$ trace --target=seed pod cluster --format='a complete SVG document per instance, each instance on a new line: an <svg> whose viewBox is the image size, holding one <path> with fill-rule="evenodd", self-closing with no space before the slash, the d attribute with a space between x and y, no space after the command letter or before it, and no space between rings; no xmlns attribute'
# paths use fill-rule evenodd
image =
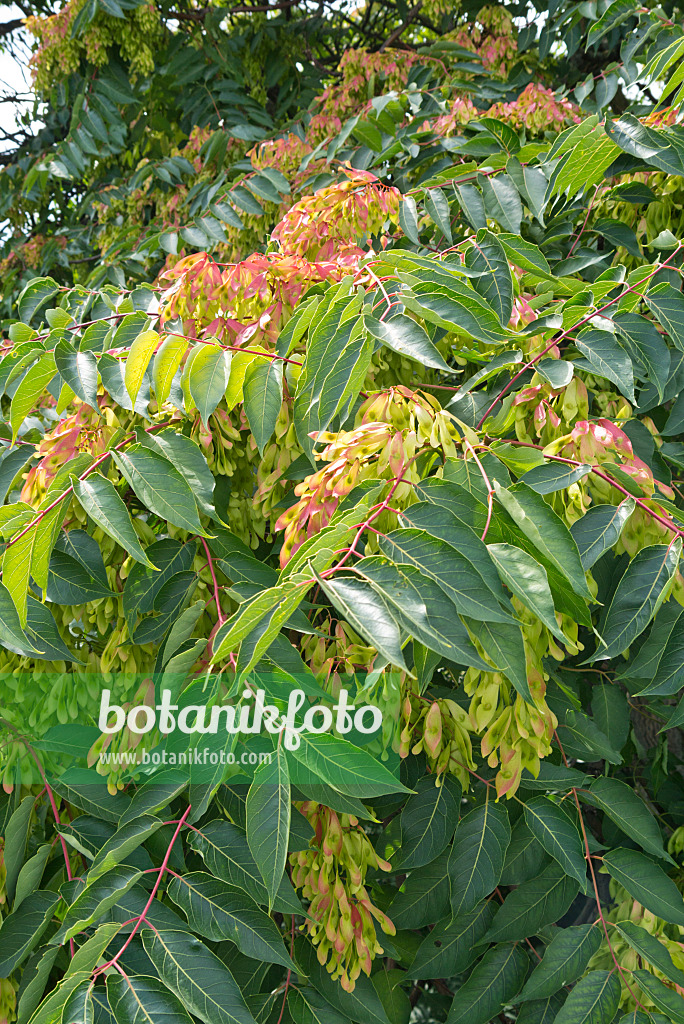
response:
<svg viewBox="0 0 684 1024"><path fill-rule="evenodd" d="M431 701L420 697L414 689L410 688L402 700L402 729L400 739L400 756L407 757L409 753L416 754L425 753L429 767L436 775L436 783L440 782L440 776L447 771L458 778L464 790L468 790L470 783L469 771L476 768L472 757L471 724L467 713L455 702L447 697Z"/></svg>
<svg viewBox="0 0 684 1024"><path fill-rule="evenodd" d="M327 525L342 499L359 483L368 479L389 480L393 485L392 506L401 509L414 500L414 486L421 478L416 466L416 456L420 453L440 452L447 457L456 455L456 445L460 443L460 436L452 420L432 396L400 386L370 396L359 408L354 429L335 433L321 433L319 439L325 446L318 458L327 464L295 487L299 501L282 514L274 527L285 532L280 559L282 567L306 540L316 534ZM377 521L377 529L394 528L397 518L390 512ZM373 541L369 538L367 542L369 552L373 550Z"/></svg>
<svg viewBox="0 0 684 1024"><path fill-rule="evenodd" d="M395 935L395 927L389 918L371 902L365 883L368 870L391 871L391 864L379 857L354 815L341 814L312 800L298 805L314 829L311 848L291 855L290 860L293 870L293 883L310 903L305 927L317 950L318 960L346 991L352 992L362 971L369 977L373 959L384 952L378 940L373 918L385 934Z"/></svg>

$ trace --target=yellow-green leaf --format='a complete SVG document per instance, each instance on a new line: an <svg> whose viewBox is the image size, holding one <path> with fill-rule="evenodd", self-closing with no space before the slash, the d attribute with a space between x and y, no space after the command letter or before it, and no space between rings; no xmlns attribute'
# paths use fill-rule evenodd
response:
<svg viewBox="0 0 684 1024"><path fill-rule="evenodd" d="M14 441L22 424L27 416L33 409L37 400L56 373L56 367L54 354L50 352L41 357L38 361L27 373L20 383L13 397L10 409L10 422Z"/></svg>
<svg viewBox="0 0 684 1024"><path fill-rule="evenodd" d="M179 367L188 344L186 339L169 336L165 340L157 352L154 361L152 374L154 390L157 402L161 406L168 398L173 379Z"/></svg>
<svg viewBox="0 0 684 1024"><path fill-rule="evenodd" d="M132 344L125 363L124 384L133 404L134 404L143 381L148 366L152 356L160 340L159 334L154 331L145 331L136 338Z"/></svg>

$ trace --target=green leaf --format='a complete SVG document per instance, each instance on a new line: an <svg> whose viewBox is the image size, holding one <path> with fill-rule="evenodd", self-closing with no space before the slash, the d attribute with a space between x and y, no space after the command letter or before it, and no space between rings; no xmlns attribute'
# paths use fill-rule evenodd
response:
<svg viewBox="0 0 684 1024"><path fill-rule="evenodd" d="M461 985L456 993L448 1015L446 1024L486 1024L494 1018L505 1004L511 1002L519 990L524 980L528 966L527 956L518 945L503 944L487 951L482 959L475 967L466 982Z"/></svg>
<svg viewBox="0 0 684 1024"><path fill-rule="evenodd" d="M664 985L662 981L646 970L638 969L633 971L633 976L640 987L666 1016L666 1020L674 1024L684 1024L684 1000L681 995Z"/></svg>
<svg viewBox="0 0 684 1024"><path fill-rule="evenodd" d="M43 946L36 951L23 968L21 986L17 996L17 1024L27 1024L42 999L49 976L59 951L59 947L47 947Z"/></svg>
<svg viewBox="0 0 684 1024"><path fill-rule="evenodd" d="M582 331L575 339L576 346L590 365L590 372L607 379L614 383L631 404L635 404L633 368L630 357L610 332L592 328Z"/></svg>
<svg viewBox="0 0 684 1024"><path fill-rule="evenodd" d="M295 944L297 956L311 984L336 1010L341 1012L350 1019L365 1024L395 1024L388 1016L371 979L362 974L357 978L353 992L346 992L331 976L319 962L313 945L301 937ZM329 1024L338 1024L333 1017Z"/></svg>
<svg viewBox="0 0 684 1024"><path fill-rule="evenodd" d="M107 922L98 926L94 933L77 949L68 967L67 974L78 974L85 971L92 971L115 936L119 933L121 926L115 922Z"/></svg>
<svg viewBox="0 0 684 1024"><path fill-rule="evenodd" d="M21 536L17 533L18 539L5 548L2 566L3 582L17 609L21 626L26 628L28 608L28 591L30 576L34 577L36 584L42 588L46 587L50 555L55 543L57 534L63 520L65 500L62 500L41 518L34 521L32 526ZM48 495L41 503L47 509L53 499ZM29 523L34 516L31 515L27 517Z"/></svg>
<svg viewBox="0 0 684 1024"><path fill-rule="evenodd" d="M476 947L491 925L497 908L492 901L483 901L468 913L447 918L437 923L423 940L410 967L410 977L416 979L438 979L455 976L465 971L479 954Z"/></svg>
<svg viewBox="0 0 684 1024"><path fill-rule="evenodd" d="M574 592L588 601L593 601L592 593L588 590L584 571L577 546L566 526L545 501L521 481L509 488L505 488L495 483L496 495L498 499L523 533L534 545L570 583Z"/></svg>
<svg viewBox="0 0 684 1024"><path fill-rule="evenodd" d="M506 168L531 213L544 228L544 220L545 198L548 183L546 177L541 169L522 164L515 156L507 161ZM530 244L518 239L523 244Z"/></svg>
<svg viewBox="0 0 684 1024"><path fill-rule="evenodd" d="M620 764L622 760L620 753L613 749L608 738L590 717L581 712L570 710L565 712L563 719L559 727L559 734L565 750L568 756L578 757L582 760L599 760L604 759L613 764Z"/></svg>
<svg viewBox="0 0 684 1024"><path fill-rule="evenodd" d="M143 331L133 342L125 361L124 379L125 387L134 406L150 361L160 341L160 335L154 331Z"/></svg>
<svg viewBox="0 0 684 1024"><path fill-rule="evenodd" d="M478 384L499 374L502 369L520 364L523 360L523 354L520 349L498 354L470 377L461 387L454 398L454 402L460 401L462 397L472 391ZM505 454L514 453L518 460L527 459L533 460L531 464L540 464L544 461L542 453L532 448L516 448L501 442L495 442L492 449L506 466L510 464ZM508 467L515 469L514 465Z"/></svg>
<svg viewBox="0 0 684 1024"><path fill-rule="evenodd" d="M603 862L612 877L624 887L632 897L657 916L673 924L684 925L684 901L675 884L661 868L642 853L631 849L619 848L604 855Z"/></svg>
<svg viewBox="0 0 684 1024"><path fill-rule="evenodd" d="M49 601L58 604L75 605L88 603L102 597L108 597L112 593L108 586L104 586L90 575L80 562L61 551L55 550L52 554L49 565L49 571L47 583L47 596Z"/></svg>
<svg viewBox="0 0 684 1024"><path fill-rule="evenodd" d="M624 528L636 506L633 498L626 498L618 506L608 505L594 505L578 520L571 526L571 534L577 545L583 568L588 570L611 548L617 543Z"/></svg>
<svg viewBox="0 0 684 1024"><path fill-rule="evenodd" d="M487 664L478 654L465 627L454 611L453 605L442 589L430 578L423 576L415 566L402 565L398 567L381 556L371 556L363 559L354 566L354 571L377 591L389 607L393 616L404 629L431 650L435 651L456 663L487 670Z"/></svg>
<svg viewBox="0 0 684 1024"><path fill-rule="evenodd" d="M54 893L38 890L26 897L16 911L5 918L0 929L0 978L8 978L36 946L46 929L59 902L59 896Z"/></svg>
<svg viewBox="0 0 684 1024"><path fill-rule="evenodd" d="M142 503L155 514L176 526L202 536L206 535L198 517L196 504L191 488L179 471L163 457L137 444L122 452L111 452L117 466Z"/></svg>
<svg viewBox="0 0 684 1024"><path fill-rule="evenodd" d="M652 321L636 313L625 312L614 315L613 321L625 342L625 346L630 354L636 370L644 381L653 383L657 390L659 401L663 401L665 389L667 384L670 359L667 344Z"/></svg>
<svg viewBox="0 0 684 1024"><path fill-rule="evenodd" d="M399 627L382 598L373 588L361 580L348 576L337 576L325 580L314 572L319 585L335 608L353 627L356 631L377 649L380 654L392 664L408 672L402 651L402 635Z"/></svg>
<svg viewBox="0 0 684 1024"><path fill-rule="evenodd" d="M449 910L450 882L448 868L451 850L447 849L429 865L412 872L392 901L388 913L397 929L423 927L445 916Z"/></svg>
<svg viewBox="0 0 684 1024"><path fill-rule="evenodd" d="M276 359L261 358L257 356L247 367L243 387L245 413L261 455L274 430L281 410L283 391L283 363Z"/></svg>
<svg viewBox="0 0 684 1024"><path fill-rule="evenodd" d="M258 175L249 178L247 183L251 191L261 198L268 202L280 204L282 198L272 183L264 176Z"/></svg>
<svg viewBox="0 0 684 1024"><path fill-rule="evenodd" d="M58 932L52 937L51 942L60 944L66 942L100 918L112 907L116 904L117 900L135 884L142 875L141 871L127 865L118 865L107 874L87 883L81 893L69 907Z"/></svg>
<svg viewBox="0 0 684 1024"><path fill-rule="evenodd" d="M520 236L514 233L502 233L497 236L503 247L510 262L521 269L547 280L554 280L548 261L537 245L521 238Z"/></svg>
<svg viewBox="0 0 684 1024"><path fill-rule="evenodd" d="M152 977L111 974L107 977L107 995L116 1024L191 1024L191 1019L180 1000L158 979Z"/></svg>
<svg viewBox="0 0 684 1024"><path fill-rule="evenodd" d="M504 172L492 177L479 176L479 183L483 194L486 212L493 219L506 231L516 235L520 234L520 229L522 217L522 205L520 195L511 177Z"/></svg>
<svg viewBox="0 0 684 1024"><path fill-rule="evenodd" d="M628 739L631 730L630 707L626 695L621 688L613 683L609 684L604 682L593 687L591 707L594 720L608 738L612 746L617 750L622 750Z"/></svg>
<svg viewBox="0 0 684 1024"><path fill-rule="evenodd" d="M591 472L592 466L585 464L575 467L569 467L557 462L547 462L542 465L534 467L525 473L522 478L522 482L539 494L544 495L565 489L576 483Z"/></svg>
<svg viewBox="0 0 684 1024"><path fill-rule="evenodd" d="M485 229L479 231L471 247L466 250L465 263L471 269L485 272L483 276L473 280L473 287L494 309L503 327L507 326L511 317L513 302L513 284L511 272L505 250L497 236Z"/></svg>
<svg viewBox="0 0 684 1024"><path fill-rule="evenodd" d="M364 327L371 336L392 350L410 358L423 365L446 372L453 373L452 369L445 361L425 331L414 319L403 313L397 313L385 321L376 319L367 313L364 317Z"/></svg>
<svg viewBox="0 0 684 1024"><path fill-rule="evenodd" d="M20 444L13 449L5 449L0 457L0 505L4 502L17 475L22 471L34 454L29 445Z"/></svg>
<svg viewBox="0 0 684 1024"><path fill-rule="evenodd" d="M0 583L0 644L10 650L16 648L28 653L35 650L22 628L18 612L11 595L4 584Z"/></svg>
<svg viewBox="0 0 684 1024"><path fill-rule="evenodd" d="M291 190L290 185L286 177L279 171L275 167L261 167L261 176L268 179L282 195L289 195Z"/></svg>
<svg viewBox="0 0 684 1024"><path fill-rule="evenodd" d="M296 971L296 967L286 952L282 936L273 920L248 896L234 886L203 872L196 871L173 877L168 887L168 895L186 914L191 930L213 941L231 940L246 955L265 962L277 964Z"/></svg>
<svg viewBox="0 0 684 1024"><path fill-rule="evenodd" d="M451 905L454 916L467 913L494 890L499 881L511 835L507 811L503 805L490 800L488 790L485 803L466 814L458 826L449 858L448 871L451 883Z"/></svg>
<svg viewBox="0 0 684 1024"><path fill-rule="evenodd" d="M33 812L35 805L35 799L29 795L24 798L9 819L4 831L4 845L3 856L5 871L5 887L7 896L10 902L14 901L17 881L21 869L24 862Z"/></svg>
<svg viewBox="0 0 684 1024"><path fill-rule="evenodd" d="M494 117L488 116L478 118L477 125L483 126L487 131L491 135L495 138L503 150L508 153L514 153L520 150L520 140L516 131L507 123Z"/></svg>
<svg viewBox="0 0 684 1024"><path fill-rule="evenodd" d="M424 199L425 209L444 237L448 245L452 245L451 225L450 220L449 205L445 195L440 188L436 187L425 191Z"/></svg>
<svg viewBox="0 0 684 1024"><path fill-rule="evenodd" d="M118 865L106 875L89 883L68 909L60 929L51 939L52 944L66 942L95 922L115 904L117 900L135 884L141 876L142 872L127 865Z"/></svg>
<svg viewBox="0 0 684 1024"><path fill-rule="evenodd" d="M405 978L405 972L396 967L375 973L371 980L374 987L380 998L388 1016L396 1024L409 1024L412 1013L412 1006L408 994L400 985Z"/></svg>
<svg viewBox="0 0 684 1024"><path fill-rule="evenodd" d="M169 930L150 931L145 929L142 934L143 946L163 982L178 998L187 1010L206 1024L254 1024L254 1019L248 1009L242 994L234 978L223 962L198 939L186 932Z"/></svg>
<svg viewBox="0 0 684 1024"><path fill-rule="evenodd" d="M684 352L684 298L681 292L668 283L660 283L649 290L645 297L645 302L669 336L674 345Z"/></svg>
<svg viewBox="0 0 684 1024"><path fill-rule="evenodd" d="M458 823L462 792L460 784L450 776L444 775L437 786L435 776L426 776L416 784L416 791L405 804L400 817L401 843L393 868L398 867L403 871L426 865L435 859L444 849L450 841Z"/></svg>
<svg viewBox="0 0 684 1024"><path fill-rule="evenodd" d="M582 841L578 828L561 806L540 795L526 802L524 808L525 819L528 829L536 837L547 853L557 861L567 874L577 879L583 888L586 883L586 863Z"/></svg>
<svg viewBox="0 0 684 1024"><path fill-rule="evenodd" d="M284 329L280 332L276 345L276 354L286 358L308 330L314 318L320 303L319 297L314 295L310 298L299 302Z"/></svg>
<svg viewBox="0 0 684 1024"><path fill-rule="evenodd" d="M100 849L92 864L88 873L88 885L109 871L115 866L125 861L129 854L138 848L162 826L162 821L149 815L142 815L141 817L122 826L117 831Z"/></svg>
<svg viewBox="0 0 684 1024"><path fill-rule="evenodd" d="M601 945L602 937L599 927L591 924L559 928L546 948L542 960L529 977L519 997L521 1001L546 999L560 990L563 986L573 983L584 973L591 958Z"/></svg>
<svg viewBox="0 0 684 1024"><path fill-rule="evenodd" d="M547 760L541 760L537 777L533 777L528 770L524 768L520 785L526 789L566 792L575 787L583 786L586 781L586 775L576 769L567 767L563 765L556 765Z"/></svg>
<svg viewBox="0 0 684 1024"><path fill-rule="evenodd" d="M130 516L126 507L111 481L97 473L84 480L71 479L75 495L86 513L105 533L119 544L137 561L149 567L154 568L141 546Z"/></svg>
<svg viewBox="0 0 684 1024"><path fill-rule="evenodd" d="M399 206L399 223L403 232L414 244L419 245L420 241L418 227L416 203L412 196L408 195L404 195Z"/></svg>
<svg viewBox="0 0 684 1024"><path fill-rule="evenodd" d="M306 595L306 588L295 583L287 582L260 592L250 601L245 601L234 615L217 631L214 641L214 658L219 661L230 656L231 652L266 619L266 626L251 656L258 659L268 648L270 642L279 632L281 628ZM242 670L248 672L248 666Z"/></svg>
<svg viewBox="0 0 684 1024"><path fill-rule="evenodd" d="M542 928L559 920L567 911L580 888L577 879L567 875L557 863L552 862L537 876L520 885L508 894L498 911L491 928L483 941L517 941L538 933Z"/></svg>
<svg viewBox="0 0 684 1024"><path fill-rule="evenodd" d="M378 538L378 545L382 553L395 563L416 567L422 574L435 581L451 601L458 612L480 621L504 623L511 621L511 616L484 583L482 576L468 556L468 548L463 553L441 539L432 536L424 529L411 528L392 531L388 535ZM412 513L409 508L407 518Z"/></svg>
<svg viewBox="0 0 684 1024"><path fill-rule="evenodd" d="M634 7L630 0L613 0L598 20L592 23L587 34L586 47L595 46L602 37L634 14Z"/></svg>
<svg viewBox="0 0 684 1024"><path fill-rule="evenodd" d="M34 891L40 888L40 884L48 858L52 852L52 844L45 844L38 848L37 853L23 864L16 883L16 893L13 910L16 910L27 896Z"/></svg>
<svg viewBox="0 0 684 1024"><path fill-rule="evenodd" d="M620 581L610 603L601 633L603 642L589 660L593 661L613 658L628 648L647 626L668 594L670 585L678 566L681 542L670 545L660 544L643 548L631 561Z"/></svg>
<svg viewBox="0 0 684 1024"><path fill-rule="evenodd" d="M339 793L364 799L391 793L408 791L382 763L365 750L357 747L348 741L327 733L315 734L304 731L299 735L300 743L292 752L293 757L311 770L318 779L329 785Z"/></svg>
<svg viewBox="0 0 684 1024"><path fill-rule="evenodd" d="M619 151L615 143L605 133L602 125L598 125L598 116L586 119L561 136L562 142L553 147L553 155L557 157L563 156L549 183L548 197L564 193L571 197L590 188L602 179L604 172L617 156Z"/></svg>
<svg viewBox="0 0 684 1024"><path fill-rule="evenodd" d="M479 189L475 185L454 183L454 190L458 201L465 215L466 221L476 230L488 227L485 213L483 197Z"/></svg>
<svg viewBox="0 0 684 1024"><path fill-rule="evenodd" d="M410 291L406 291L402 296L406 307L428 321L450 332L456 330L488 344L500 342L507 336L493 308L472 288L467 287L455 275L448 285L442 283L442 276L437 282L429 281L413 284Z"/></svg>
<svg viewBox="0 0 684 1024"><path fill-rule="evenodd" d="M309 986L303 989L291 989L287 999L287 1006L290 1011L292 1021L296 1020L300 1024L349 1024L349 1018L336 1009L313 988Z"/></svg>
<svg viewBox="0 0 684 1024"><path fill-rule="evenodd" d="M498 571L502 581L547 627L562 643L566 639L556 620L555 609L546 571L543 566L523 550L507 543L487 544L488 551Z"/></svg>
<svg viewBox="0 0 684 1024"><path fill-rule="evenodd" d="M639 691L639 695L655 695L672 696L678 692L684 680L684 622L681 607L676 602L672 601L665 604L658 613L647 640L640 648L636 658L624 672L625 678L650 682Z"/></svg>
<svg viewBox="0 0 684 1024"><path fill-rule="evenodd" d="M176 540L169 538L154 542L147 550L149 554L154 560L156 569L141 564L132 566L125 583L123 594L123 612L131 634L135 631L137 616L153 611L156 602L163 588L178 575L189 571L195 556L196 546L193 542L182 544Z"/></svg>
<svg viewBox="0 0 684 1024"><path fill-rule="evenodd" d="M657 937L638 925L631 921L617 922L615 927L642 959L648 961L654 968L662 973L674 984L680 987L684 987L684 972L676 967L667 948Z"/></svg>
<svg viewBox="0 0 684 1024"><path fill-rule="evenodd" d="M12 443L16 440L20 428L29 413L35 408L38 399L57 372L54 354L50 352L43 355L33 367L23 377L12 398L9 415L10 424L12 429Z"/></svg>
<svg viewBox="0 0 684 1024"><path fill-rule="evenodd" d="M20 319L28 325L37 311L47 302L61 290L60 285L53 279L49 277L32 279L23 289L17 298L17 307Z"/></svg>
<svg viewBox="0 0 684 1024"><path fill-rule="evenodd" d="M149 390L146 378L133 406L125 386L124 376L125 372L125 363L106 352L98 358L98 367L103 387L116 404L129 411L133 409L140 415L148 416Z"/></svg>
<svg viewBox="0 0 684 1024"><path fill-rule="evenodd" d="M519 624L504 623L495 625L463 617L473 636L482 646L485 652L499 670L504 673L526 702L533 703L533 699L529 688L526 659L522 631Z"/></svg>
<svg viewBox="0 0 684 1024"><path fill-rule="evenodd" d="M202 421L206 425L209 417L214 411L223 397L228 385L230 373L231 354L217 345L209 344L201 344L191 363L188 378L189 392L200 414Z"/></svg>
<svg viewBox="0 0 684 1024"><path fill-rule="evenodd" d="M563 1004L564 999L559 993L542 1000L533 1000L522 1004L518 1013L516 1024L553 1024L559 1010Z"/></svg>
<svg viewBox="0 0 684 1024"><path fill-rule="evenodd" d="M527 827L523 816L515 824L512 830L511 842L508 847L500 880L500 884L506 885L519 884L538 874L539 870L546 860L546 852Z"/></svg>
<svg viewBox="0 0 684 1024"><path fill-rule="evenodd" d="M181 473L191 488L200 510L210 517L216 518L216 512L213 503L213 495L215 484L215 479L207 463L205 456L196 442L170 427L152 434L139 429L136 432L138 439L145 447L162 455Z"/></svg>
<svg viewBox="0 0 684 1024"><path fill-rule="evenodd" d="M244 831L228 821L216 820L202 826L200 831L192 833L188 840L191 847L202 856L208 870L218 877L243 891L257 903L265 905L269 904L269 897L249 848ZM301 913L302 909L287 875L282 880L273 909L281 913Z"/></svg>
<svg viewBox="0 0 684 1024"><path fill-rule="evenodd" d="M489 554L483 541L476 535L471 526L466 524L447 508L428 502L420 502L412 505L401 513L401 524L414 529L422 529L431 536L443 541L461 558L467 560L484 585L498 601L505 621L511 622L511 608L501 584L497 571L493 568Z"/></svg>
<svg viewBox="0 0 684 1024"><path fill-rule="evenodd" d="M601 970L592 971L579 981L570 994L555 1019L555 1024L611 1024L618 1009L621 993L621 985L618 976L612 972Z"/></svg>
<svg viewBox="0 0 684 1024"><path fill-rule="evenodd" d="M97 397L98 375L97 362L94 354L89 351L78 351L65 339L59 341L54 350L56 368L63 380L82 401L89 405L94 409L98 409Z"/></svg>
<svg viewBox="0 0 684 1024"><path fill-rule="evenodd" d="M541 378L551 384L554 389L558 389L566 387L571 381L574 375L574 367L572 363L565 360L560 359L544 358L536 366L536 371Z"/></svg>
<svg viewBox="0 0 684 1024"><path fill-rule="evenodd" d="M62 1012L62 1020L68 1020L72 1024L94 1024L94 1008L92 996L92 992L94 985L91 978L86 977L70 993L64 1004Z"/></svg>
<svg viewBox="0 0 684 1024"><path fill-rule="evenodd" d="M188 343L185 339L172 336L168 336L163 342L157 351L154 360L152 372L152 377L155 396L160 407L166 402L169 396L173 380L179 368Z"/></svg>
<svg viewBox="0 0 684 1024"><path fill-rule="evenodd" d="M291 817L290 784L287 760L282 744L278 744L276 750L269 760L263 762L256 770L246 800L246 831L248 845L268 892L270 906L274 901L284 874L287 857Z"/></svg>
<svg viewBox="0 0 684 1024"><path fill-rule="evenodd" d="M600 808L623 832L636 842L648 853L674 864L672 859L663 849L663 840L657 820L644 802L631 786L619 780L605 776L600 776L592 782L588 791L584 789L580 793L584 802Z"/></svg>
<svg viewBox="0 0 684 1024"><path fill-rule="evenodd" d="M363 321L359 315L361 296L343 296L335 301L310 331L304 368L298 382L294 405L294 418L297 437L302 448L313 462L313 448L319 432L327 430L334 417L345 412L361 391L371 359L374 345L363 330Z"/></svg>
<svg viewBox="0 0 684 1024"><path fill-rule="evenodd" d="M30 1024L60 1024L64 1010L69 1001L72 994L85 982L90 982L90 974L85 971L75 973L67 973L37 1008L30 1019Z"/></svg>

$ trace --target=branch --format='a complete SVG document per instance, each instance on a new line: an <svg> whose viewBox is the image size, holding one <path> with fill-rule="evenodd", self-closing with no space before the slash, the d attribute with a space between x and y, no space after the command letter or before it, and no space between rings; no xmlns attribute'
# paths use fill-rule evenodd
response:
<svg viewBox="0 0 684 1024"><path fill-rule="evenodd" d="M302 0L282 0L276 4L244 5L226 8L209 7L201 8L195 11L186 12L174 11L169 12L169 17L181 21L203 22L208 13L222 12L227 17L236 14L265 13L278 10L289 9L300 4Z"/></svg>
<svg viewBox="0 0 684 1024"><path fill-rule="evenodd" d="M393 31L383 43L380 47L379 52L383 52L386 48L391 46L403 33L409 26L412 20L416 17L422 6L422 0L419 0L419 2L407 12L406 18L403 24L395 29Z"/></svg>
<svg viewBox="0 0 684 1024"><path fill-rule="evenodd" d="M24 18L19 18L0 24L0 37L3 37L24 26Z"/></svg>

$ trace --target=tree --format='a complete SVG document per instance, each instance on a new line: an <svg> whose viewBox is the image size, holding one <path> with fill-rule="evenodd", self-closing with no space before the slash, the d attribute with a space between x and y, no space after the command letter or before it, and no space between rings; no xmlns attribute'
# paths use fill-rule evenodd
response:
<svg viewBox="0 0 684 1024"><path fill-rule="evenodd" d="M543 1021L564 1024L684 1021L682 763L684 459L684 309L681 226L684 132L679 122L684 45L681 9L631 3L450 8L436 0L411 6L375 0L362 8L287 2L222 8L72 0L63 9L31 8L36 107L2 158L3 280L0 644L1 674L0 1005L4 1019L25 1024L153 1021L258 1024ZM255 727L258 704L273 706L272 729Z"/></svg>

